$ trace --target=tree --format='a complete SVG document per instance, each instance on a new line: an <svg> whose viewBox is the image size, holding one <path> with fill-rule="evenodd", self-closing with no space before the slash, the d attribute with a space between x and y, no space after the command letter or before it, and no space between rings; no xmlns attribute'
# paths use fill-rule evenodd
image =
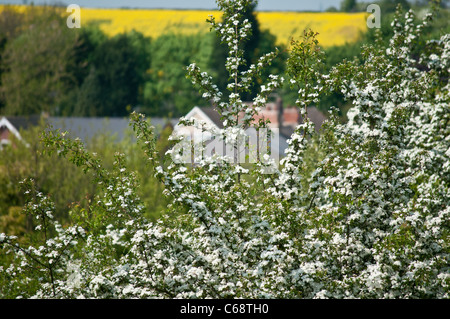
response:
<svg viewBox="0 0 450 319"><path fill-rule="evenodd" d="M103 168L99 159L91 155L80 142L66 139L57 132L47 132L45 140L47 147L94 174L95 180L105 192L94 200L95 223L87 220L88 227L74 226L62 229L51 217L52 205L47 196L37 193L33 184L27 185L31 196L27 211L42 221L41 230L46 234L51 225L58 236L24 249L12 237L0 233L0 242L11 251L19 251L3 273L5 286L25 297L84 298L422 298L448 298L450 293L449 247L450 209L447 204L450 200L449 107L450 97L448 75L450 37L446 34L436 41L427 42L427 49L417 59L412 53L432 15L427 15L420 24L415 25L412 10L403 17L399 11L393 23L394 35L386 47L381 40L362 49L363 60L340 63L328 73L324 73L323 53L313 31L306 30L302 39L293 41L288 64L289 82L298 94L296 104L303 118L290 139L286 155L279 165L267 154L245 168L236 158L217 153L205 157L207 146L202 142L189 141L189 147L198 150L195 166L178 161L183 150L175 147L167 152L174 159L168 166L161 165L153 131L143 115L132 113L131 124L148 160L172 201L162 218L153 224L143 217L144 208L136 190L138 186L136 176L127 170L124 155L117 154L112 172ZM243 42L250 30L249 21L240 19L250 1L219 0L218 5L224 16L224 23L217 23L213 17L208 21L224 38L230 50L226 66L231 78L229 96L224 96L210 76L193 63L187 68L189 77L205 98L214 102L224 124L224 129L216 130L197 120L181 121L221 138L234 148L245 127L266 128L268 123L252 119L272 91L282 86L283 78L273 74L262 84L251 109L240 98L252 84L257 73L274 58L274 54L266 54L242 73ZM316 136L314 125L307 117L306 107L325 93L336 90L353 101L348 123L341 124L334 113L320 135ZM318 140L319 148L315 161L305 152L314 150ZM417 68L419 59L427 68Z"/></svg>
<svg viewBox="0 0 450 319"><path fill-rule="evenodd" d="M77 35L65 26L65 20L60 16L58 11L50 8L45 7L36 13L38 17L34 18L34 24L13 40L7 43L3 56L3 71L1 81L2 85L1 92L5 101L4 113L12 115L23 115L38 114L45 112L53 114L58 112L59 104L75 82L71 72L75 66L73 59L73 50Z"/></svg>
<svg viewBox="0 0 450 319"><path fill-rule="evenodd" d="M149 40L145 38L142 34L135 32L127 34L121 34L109 39L102 41L92 54L91 62L89 72L80 88L77 96L78 100L74 107L77 113L100 116L126 116L132 109L137 106L139 101L139 92L142 88L145 72L148 68L150 61L149 62L148 46Z"/></svg>
<svg viewBox="0 0 450 319"><path fill-rule="evenodd" d="M267 30L261 30L255 11L258 2L254 1L245 9L241 17L242 21L247 19L251 25L251 33L244 45L243 63L240 67L242 72L245 67L256 63L260 56L274 51L277 49L275 45L277 39ZM227 86L229 82L230 75L225 66L228 54L227 44L223 40L220 34L218 34L214 43L212 56L209 67L211 70L212 75L215 79L218 86L222 92L227 92ZM271 73L283 74L284 70L284 61L287 57L282 46L280 48L281 54L272 61L272 68L267 69L262 71L266 72L260 76L262 78L266 77ZM252 100L257 95L258 83L259 79L250 87L248 92L243 93L243 99L247 101Z"/></svg>
<svg viewBox="0 0 450 319"><path fill-rule="evenodd" d="M343 0L341 3L341 11L346 12L351 12L355 10L357 5L357 1L355 0Z"/></svg>
<svg viewBox="0 0 450 319"><path fill-rule="evenodd" d="M18 12L7 5L0 14L0 87L1 85L1 79L4 68L2 58L4 50L8 41L10 41L15 38L20 31L20 27L24 24L24 19L23 15ZM2 108L4 103L0 91L0 111Z"/></svg>
<svg viewBox="0 0 450 319"><path fill-rule="evenodd" d="M324 11L327 12L338 12L338 10L335 6L331 6L329 7Z"/></svg>
<svg viewBox="0 0 450 319"><path fill-rule="evenodd" d="M381 14L393 13L395 12L398 5L399 5L404 9L406 10L410 8L410 3L406 0L382 0L378 2L381 9Z"/></svg>
<svg viewBox="0 0 450 319"><path fill-rule="evenodd" d="M192 35L187 35L165 34L152 41L151 53L152 59L150 66L147 71L147 77L143 89L143 93L142 112L151 116L167 116L170 112L174 116L183 116L192 109L195 105L208 105L192 87L185 74L185 67L192 59L201 65L205 65L209 61L212 47L211 40L211 36L206 36L202 34Z"/></svg>

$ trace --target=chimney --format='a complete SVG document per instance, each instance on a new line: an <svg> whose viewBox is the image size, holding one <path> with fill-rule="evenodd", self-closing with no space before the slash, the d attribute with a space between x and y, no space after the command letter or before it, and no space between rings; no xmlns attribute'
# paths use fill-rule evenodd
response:
<svg viewBox="0 0 450 319"><path fill-rule="evenodd" d="M278 125L279 129L281 129L283 125L284 120L283 115L283 107L282 98L279 96L277 96L276 101L276 108L278 112Z"/></svg>

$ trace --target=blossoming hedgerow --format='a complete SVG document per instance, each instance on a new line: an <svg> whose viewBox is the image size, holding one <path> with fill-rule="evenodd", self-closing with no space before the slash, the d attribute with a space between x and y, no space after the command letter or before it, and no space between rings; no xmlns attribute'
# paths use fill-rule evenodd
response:
<svg viewBox="0 0 450 319"><path fill-rule="evenodd" d="M387 48L378 43L362 48L363 61L344 62L334 67L329 74L323 74L322 54L313 31L305 31L303 38L292 43L288 67L288 81L298 93L297 104L304 120L291 136L288 149L280 167L273 167L273 174L264 174L270 163L257 162L244 168L218 155L201 161L193 166L177 162L161 163L156 153L154 131L142 115L132 113L131 122L144 153L156 175L165 184L165 194L173 200L159 221L152 223L143 217L144 208L136 193L137 177L126 169L126 158L118 153L113 171L105 170L98 159L90 155L79 141L72 141L53 131L44 133L44 142L50 151L55 151L92 173L104 192L95 199L91 217L69 228L61 227L52 217L53 206L49 197L37 192L31 182L27 183L31 196L25 212L37 217L43 242L23 248L15 238L1 233L0 243L5 251L14 253L11 264L2 268L3 296L33 298L449 298L450 277L449 258L450 201L449 70L450 35L426 42L420 55L416 53L424 26L432 19L430 14L418 25L414 25L414 12L408 11L403 18L399 9L393 25L394 34ZM217 132L226 138L236 128L252 126L266 127L267 123L251 121L257 108L249 108L241 99L241 94L249 87L261 68L269 63L276 53L264 56L258 63L243 70L241 49L250 29L242 14L251 2L247 0L217 0L224 19L220 24L212 17L209 22L228 46L230 54L227 65L231 81L229 99L219 92L213 78L193 64L187 68L188 75L205 97L213 102L224 124L224 129ZM332 91L340 92L353 101L348 123L341 124L333 112L318 137L304 110L323 94ZM281 76L271 76L263 83L255 104L263 107L270 92L279 88L283 80ZM308 159L310 149L316 149L318 161ZM240 121L238 115L242 112L249 115Z"/></svg>

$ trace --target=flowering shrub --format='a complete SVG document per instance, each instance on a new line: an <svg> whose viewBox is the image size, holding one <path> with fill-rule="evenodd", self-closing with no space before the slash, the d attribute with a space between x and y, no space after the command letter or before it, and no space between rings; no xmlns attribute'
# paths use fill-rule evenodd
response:
<svg viewBox="0 0 450 319"><path fill-rule="evenodd" d="M88 153L80 142L67 140L60 133L48 132L43 137L48 149L67 157L77 165L93 172L103 190L90 214L73 210L72 216L78 216L76 226L63 228L52 219L50 199L34 190L26 212L38 218L42 242L23 249L11 236L0 234L0 242L6 252L14 252L11 263L3 268L2 296L33 298L384 298L450 298L449 225L450 202L449 67L450 35L428 42L419 56L412 54L431 15L415 26L411 10L402 18L399 12L392 25L395 33L387 48L378 43L363 49L364 62L343 62L326 74L321 73L323 55L312 32L306 31L302 40L293 43L289 62L289 81L299 92L297 104L304 119L291 137L289 147L279 167L267 160L245 165L230 161L219 154L196 162L194 166L176 162L162 163L155 149L155 141L151 127L142 115L132 114L131 123L145 154L172 201L162 218L152 224L143 217L144 208L135 191L138 186L137 178L126 169L126 158L118 154L113 172L103 169L99 160ZM229 47L227 67L230 74L229 97L226 101L209 76L194 64L188 67L188 75L206 98L214 102L225 128L216 133L233 142L237 130L251 126L266 127L268 123L251 121L272 90L278 89L284 80L281 76L271 75L250 108L239 98L276 53L263 56L258 63L243 71L241 46L251 29L242 15L250 0L218 1L224 19L224 23L208 20ZM348 123L340 124L333 113L318 137L306 114L306 107L325 93L338 90L353 101ZM319 162L307 160L307 151L315 148ZM196 121L189 122L182 119L182 123L206 128Z"/></svg>

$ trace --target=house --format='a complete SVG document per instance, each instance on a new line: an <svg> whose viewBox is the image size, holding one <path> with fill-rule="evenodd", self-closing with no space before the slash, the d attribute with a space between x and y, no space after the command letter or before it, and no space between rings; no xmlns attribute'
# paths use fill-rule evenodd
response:
<svg viewBox="0 0 450 319"><path fill-rule="evenodd" d="M2 116L0 119L0 146L11 144L11 134L15 136L18 140L23 140L20 131L39 124L41 120L52 129L57 129L68 132L68 136L72 138L80 138L83 142L87 142L96 136L101 133L105 133L115 137L117 141L123 140L129 134L134 135L130 126L128 118L113 118L91 117L64 117L30 116L26 117L16 116ZM156 133L160 132L168 125L175 126L178 120L159 118L151 118L150 121L155 128Z"/></svg>
<svg viewBox="0 0 450 319"><path fill-rule="evenodd" d="M219 114L214 108L210 107L201 107L195 106L195 107L183 117L189 120L190 119L195 119L200 120L217 129L221 129L224 127ZM182 126L177 123L174 128L174 132L175 132L181 135L188 136L193 136L195 129L191 127Z"/></svg>
<svg viewBox="0 0 450 319"><path fill-rule="evenodd" d="M297 126L303 122L298 107L292 106L284 107L282 99L279 97L273 102L267 103L265 108L263 108L259 114L254 117L255 121L262 119L267 119L271 122L267 125L270 127L279 129L281 134L288 138L291 136ZM322 124L327 118L324 114L315 107L312 106L307 108L307 116L315 125L316 130L318 133L322 125Z"/></svg>
<svg viewBox="0 0 450 319"><path fill-rule="evenodd" d="M95 117L48 117L46 121L53 129L59 129L62 131L67 131L70 138L79 138L83 141L86 142L93 138L99 134L104 133L114 137L117 141L121 141L129 134L134 137L134 134L129 124L130 122L127 117L119 118ZM172 119L156 118L151 118L150 121L152 126L154 126L157 134L167 125L175 125L176 121Z"/></svg>
<svg viewBox="0 0 450 319"><path fill-rule="evenodd" d="M11 145L13 140L12 136L13 136L20 141L23 141L20 131L26 129L31 126L38 125L40 120L40 116L27 116L29 117L11 116L6 117L1 115L0 120L0 150L7 145Z"/></svg>
<svg viewBox="0 0 450 319"><path fill-rule="evenodd" d="M271 122L267 126L273 130L276 137L272 140L277 144L273 148L278 150L279 157L285 156L285 151L288 146L287 140L288 141L295 129L297 125L302 123L302 119L299 111L297 107L289 107L283 108L282 100L279 98L274 102L267 103L265 108L254 117L255 121L262 119L267 119ZM205 122L218 129L223 129L223 123L220 118L220 114L212 107L201 107L195 106L191 111L184 116L188 120L194 118ZM320 130L322 123L326 120L326 116L315 107L308 107L307 112L308 117L315 125L316 131ZM193 127L188 127L176 125L173 130L178 134L193 137L195 130ZM241 119L244 115L242 112Z"/></svg>

